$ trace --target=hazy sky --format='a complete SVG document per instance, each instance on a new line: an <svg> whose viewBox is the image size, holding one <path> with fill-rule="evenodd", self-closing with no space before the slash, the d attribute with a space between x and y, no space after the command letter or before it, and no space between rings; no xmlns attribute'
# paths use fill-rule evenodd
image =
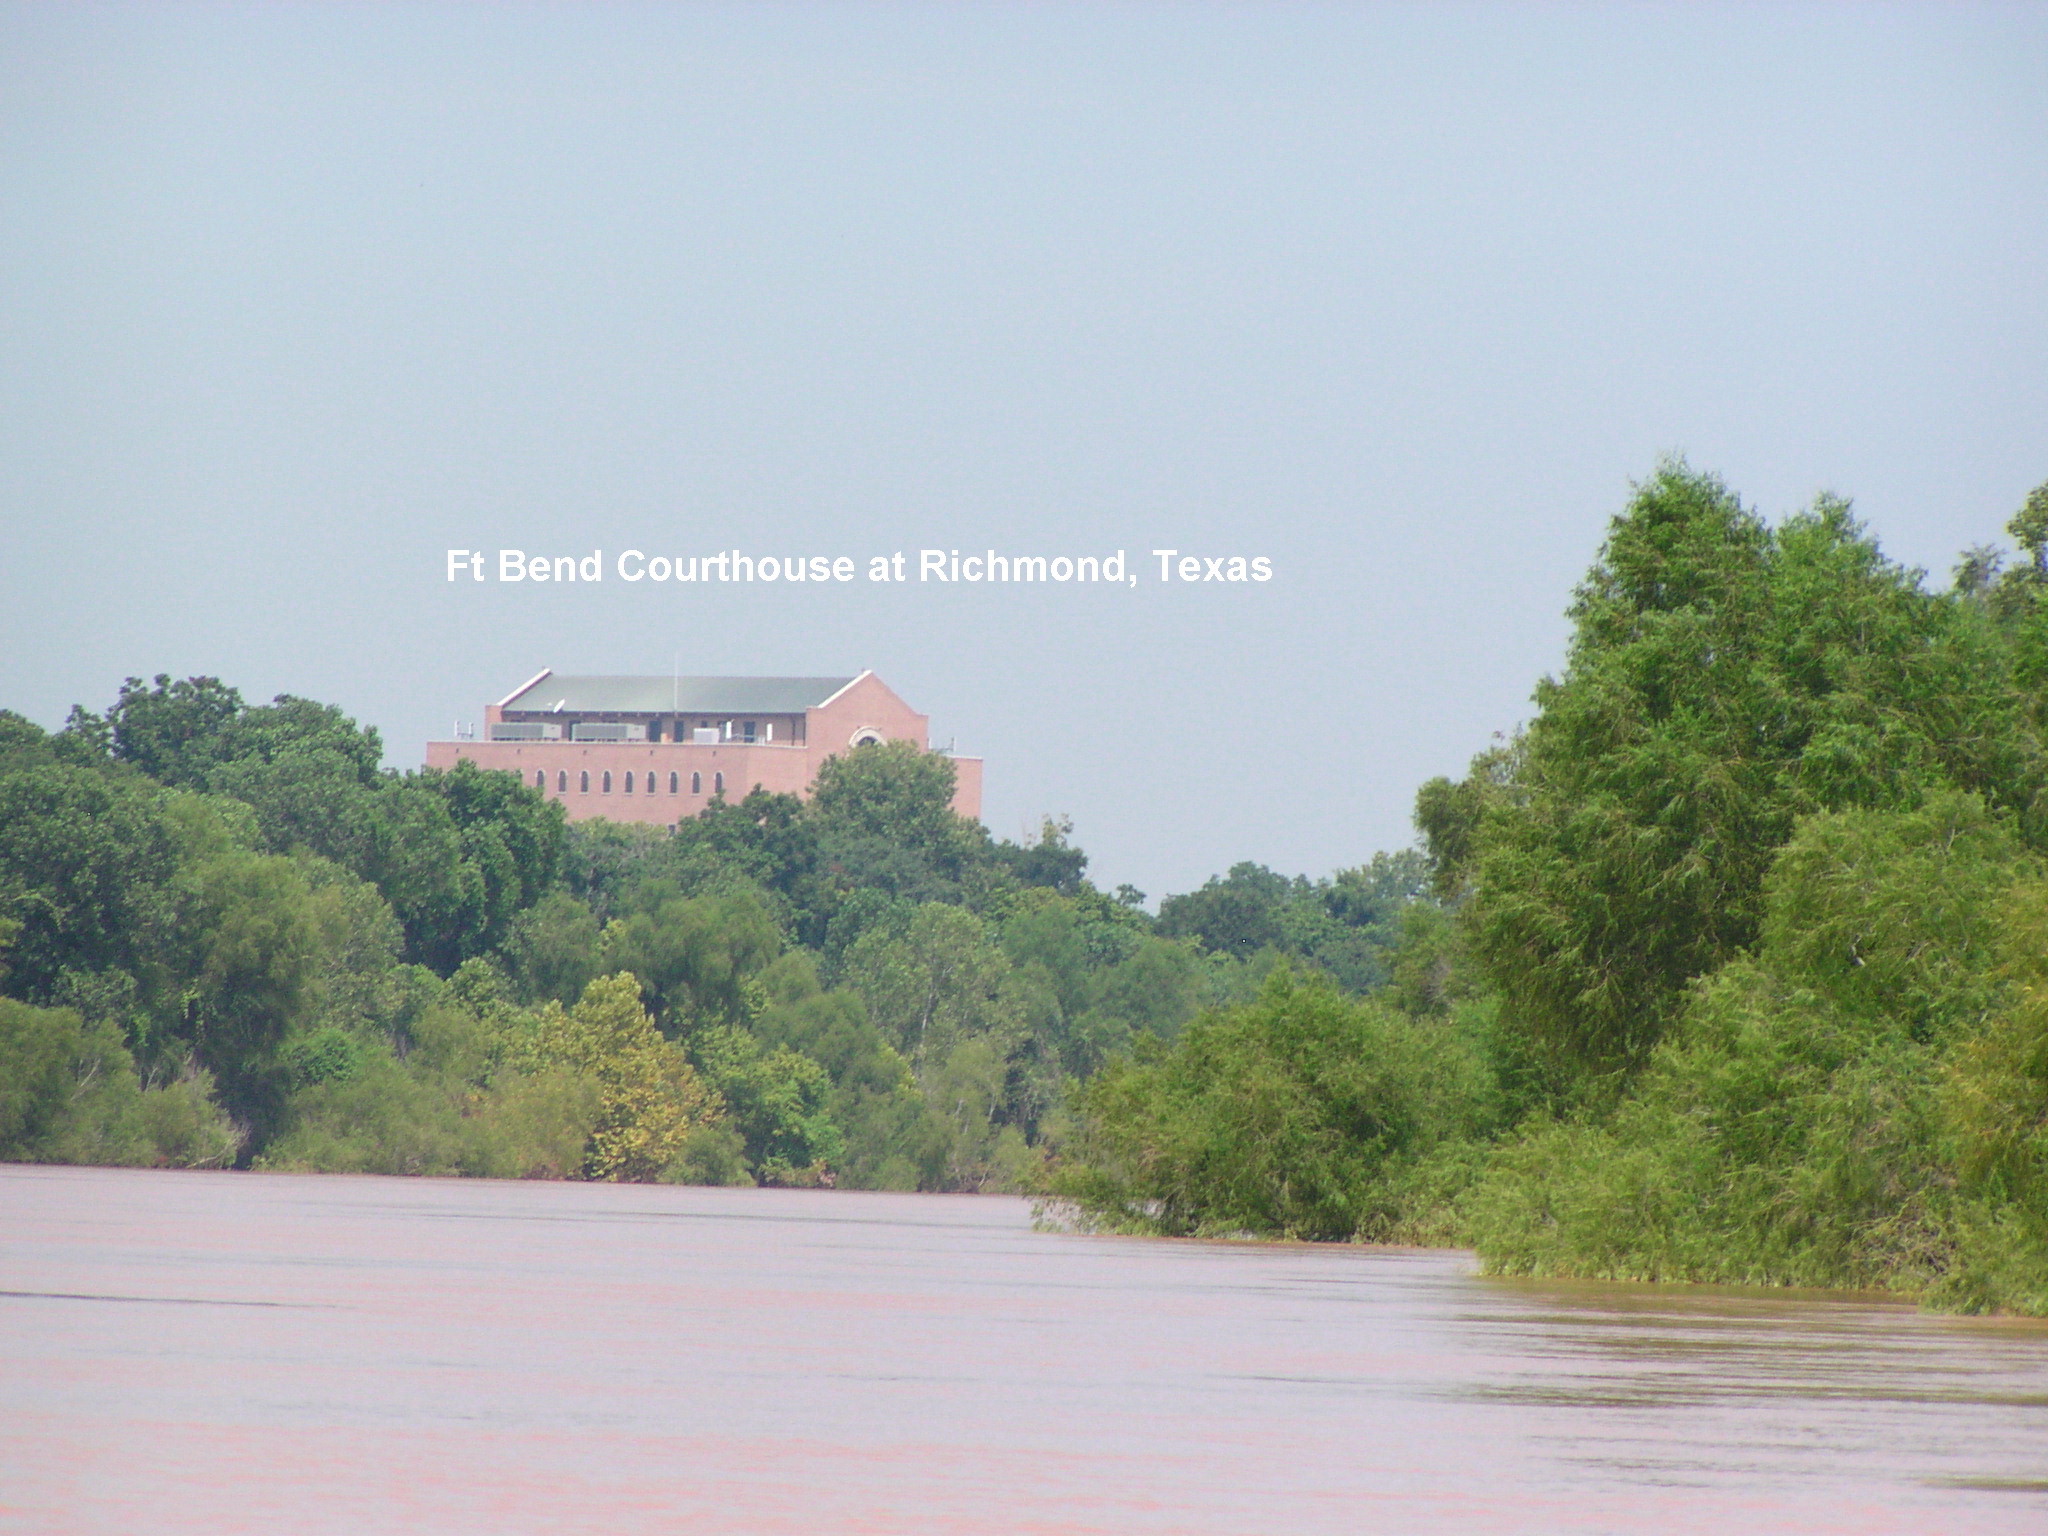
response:
<svg viewBox="0 0 2048 1536"><path fill-rule="evenodd" d="M1564 607L1634 479L1679 450L1775 518L1829 488L1851 496L1892 555L1945 577L1959 547L1993 537L2048 468L2048 10L2040 7L526 6L40 6L0 10L0 702L54 727L74 700L103 707L127 673L219 674L257 701L283 690L333 701L380 729L396 766L535 672L879 673L987 770L986 820L1006 836L1067 812L1101 882L1183 890L1240 858L1316 874L1409 842L1412 792L1524 718L1533 682L1562 661ZM1270 584L1060 588L448 584L447 547L855 555L934 547L1036 553L1267 555Z"/></svg>

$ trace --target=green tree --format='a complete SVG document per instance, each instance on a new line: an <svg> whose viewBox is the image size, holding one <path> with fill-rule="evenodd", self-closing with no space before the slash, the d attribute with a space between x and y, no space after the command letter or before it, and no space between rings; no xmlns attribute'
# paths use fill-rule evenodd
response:
<svg viewBox="0 0 2048 1536"><path fill-rule="evenodd" d="M179 844L154 788L141 779L50 761L0 760L0 913L16 926L8 951L8 991L29 1001L51 1001L65 973L121 972L147 988L159 986L173 913L172 881L180 862Z"/></svg>
<svg viewBox="0 0 2048 1536"><path fill-rule="evenodd" d="M349 777L362 786L373 786L380 777L383 751L379 734L373 727L362 727L336 706L281 693L268 705L244 707L218 722L209 754L222 766L253 763L271 765L299 757L331 757L346 765ZM209 776L209 787L219 789L216 767Z"/></svg>
<svg viewBox="0 0 2048 1536"><path fill-rule="evenodd" d="M249 805L254 811L265 851L280 853L310 851L367 877L377 870L375 832L380 807L377 783L364 783L350 759L331 751L292 752L275 761L247 758L220 764L208 774L208 784L217 792Z"/></svg>
<svg viewBox="0 0 2048 1536"><path fill-rule="evenodd" d="M137 1121L141 1091L119 1033L109 1024L87 1024L72 1010L41 1010L13 1000L0 999L0 1157L7 1160L85 1163L133 1163L147 1160Z"/></svg>
<svg viewBox="0 0 2048 1536"><path fill-rule="evenodd" d="M765 1046L799 1052L824 1067L832 1084L825 1108L843 1136L843 1148L833 1165L841 1187L903 1189L946 1188L946 1135L920 1091L907 1061L873 1024L859 995L849 989L824 990L815 963L805 951L792 950L781 957L759 977L765 1005L755 1022L755 1033Z"/></svg>
<svg viewBox="0 0 2048 1536"><path fill-rule="evenodd" d="M1994 958L2013 891L2038 887L2041 865L1976 798L1948 792L1911 811L1849 810L1806 817L1771 866L1759 946L1688 989L1676 1027L1656 1048L1634 1090L1607 1115L1537 1125L1502 1153L1471 1199L1471 1226L1487 1264L1496 1270L1625 1278L1893 1288L1911 1292L1942 1285L1970 1245L1942 1089L1958 1042L1970 1061L2007 992Z"/></svg>
<svg viewBox="0 0 2048 1536"><path fill-rule="evenodd" d="M950 808L957 778L950 758L925 751L904 740L863 746L827 759L821 768L810 801L811 815L823 836L845 840L880 838L940 861L950 857L958 847L959 819Z"/></svg>
<svg viewBox="0 0 2048 1536"><path fill-rule="evenodd" d="M656 897L648 908L608 924L601 945L601 966L635 974L666 1033L680 1036L699 1023L740 1021L748 1012L747 982L779 953L783 940L764 904L751 890L738 886L692 898L671 894Z"/></svg>
<svg viewBox="0 0 2048 1536"><path fill-rule="evenodd" d="M2048 1316L2048 881L2033 879L2017 884L1998 919L1996 977L2003 985L2002 1005L1987 1026L1949 1057L1940 1089L1946 1121L1955 1141L1960 1186L1968 1199L1956 1222L1958 1253L1942 1284L1938 1299L1968 1311L2002 1310Z"/></svg>
<svg viewBox="0 0 2048 1536"><path fill-rule="evenodd" d="M830 1177L845 1155L845 1140L831 1113L832 1080L823 1065L788 1046L769 1046L750 1031L731 1025L713 1025L697 1032L690 1040L690 1055L725 1107L733 1126L742 1136L746 1159L758 1181L775 1185L814 1185Z"/></svg>
<svg viewBox="0 0 2048 1536"><path fill-rule="evenodd" d="M467 855L486 871L491 922L488 942L495 943L510 915L540 899L557 881L566 817L564 807L513 773L481 769L465 758L445 773L428 769L421 781L441 796L464 839Z"/></svg>
<svg viewBox="0 0 2048 1536"><path fill-rule="evenodd" d="M844 967L848 982L865 999L870 1015L897 1048L917 1062L934 1046L941 1055L961 1036L998 1030L1010 1022L1001 991L1011 967L976 915L957 907L935 902L918 906L899 931L871 930L849 949Z"/></svg>
<svg viewBox="0 0 2048 1536"><path fill-rule="evenodd" d="M1165 937L1192 937L1207 951L1247 959L1262 948L1278 947L1284 939L1281 911L1298 892L1294 882L1254 862L1239 862L1223 877L1212 877L1200 890L1162 900L1157 927Z"/></svg>
<svg viewBox="0 0 2048 1536"><path fill-rule="evenodd" d="M0 1160L67 1163L217 1166L234 1158L239 1139L211 1101L203 1076L144 1091L117 1029L110 1021L89 1020L70 1009L41 1009L0 997Z"/></svg>
<svg viewBox="0 0 2048 1536"><path fill-rule="evenodd" d="M1845 811L1808 818L1775 860L1765 884L1766 909L1759 948L1774 967L1852 1018L1883 1022L1922 1042L1977 1034L2002 999L1998 968L1998 910L2016 881L2040 869L2014 836L2009 822L1992 815L1978 797L1948 791L1931 794L1919 808L1904 812Z"/></svg>
<svg viewBox="0 0 2048 1536"><path fill-rule="evenodd" d="M500 952L524 1002L535 1003L551 999L565 1003L574 1001L598 972L601 928L587 903L565 890L556 890L515 917Z"/></svg>
<svg viewBox="0 0 2048 1536"><path fill-rule="evenodd" d="M158 782L178 788L202 788L218 758L217 743L220 732L242 710L240 692L211 677L195 677L173 682L168 674L159 674L149 688L137 677L126 678L107 717L113 754Z"/></svg>
<svg viewBox="0 0 2048 1536"><path fill-rule="evenodd" d="M2028 556L2028 568L2035 583L2048 582L2048 482L2044 482L2029 493L2021 508L2008 523L2007 530Z"/></svg>
<svg viewBox="0 0 2048 1536"><path fill-rule="evenodd" d="M1826 500L1772 532L1712 478L1666 463L1617 521L1572 610L1575 632L1565 677L1538 686L1539 713L1518 749L1512 792L1482 795L1469 917L1470 952L1502 998L1504 1021L1536 1043L1561 1084L1639 1066L1671 1021L1687 984L1757 939L1764 873L1800 815L1837 808L1906 809L1942 785L1978 793L1999 810L2030 815L2042 782L2042 753L2020 707L2008 657L1967 604L1923 592L1916 575L1886 562L1840 502ZM1446 835L1458 824L1439 790L1430 798Z"/></svg>
<svg viewBox="0 0 2048 1536"><path fill-rule="evenodd" d="M276 1054L293 1026L313 1013L326 960L324 927L312 892L294 860L234 850L193 866L182 878L179 922L186 958L186 1033L200 1061L217 1079L224 1104L255 1127L259 1140L274 1127L290 1080Z"/></svg>
<svg viewBox="0 0 2048 1536"><path fill-rule="evenodd" d="M816 826L803 801L797 796L756 789L735 805L717 797L697 816L680 823L667 862L672 879L688 888L736 873L798 910L812 897L818 859Z"/></svg>
<svg viewBox="0 0 2048 1536"><path fill-rule="evenodd" d="M1170 1040L1205 1002L1205 984L1200 962L1186 946L1148 935L1139 939L1125 957L1094 972L1089 985L1089 1009L1102 1016L1119 1022L1127 1036L1144 1032ZM1077 1075L1093 1069L1100 1061L1086 1061L1073 1064ZM1121 1041L1111 1049L1122 1049Z"/></svg>
<svg viewBox="0 0 2048 1536"><path fill-rule="evenodd" d="M1480 828L1490 807L1508 811L1518 800L1516 789L1521 744L1519 740L1476 755L1461 781L1438 776L1424 783L1417 792L1413 820L1422 837L1430 866L1432 890L1440 899L1455 900L1467 893L1478 854Z"/></svg>
<svg viewBox="0 0 2048 1536"><path fill-rule="evenodd" d="M488 948L489 912L483 877L466 855L463 838L445 801L416 776L406 776L383 787L369 804L362 862L351 867L378 886L395 910L405 931L407 957L444 975Z"/></svg>
<svg viewBox="0 0 2048 1536"><path fill-rule="evenodd" d="M1046 888L1066 896L1078 896L1084 888L1088 857L1084 851L1069 842L1074 826L1069 818L1048 817L1042 820L1039 839L1035 844L1021 845L1001 843L995 849L997 858L1019 882L1027 886Z"/></svg>

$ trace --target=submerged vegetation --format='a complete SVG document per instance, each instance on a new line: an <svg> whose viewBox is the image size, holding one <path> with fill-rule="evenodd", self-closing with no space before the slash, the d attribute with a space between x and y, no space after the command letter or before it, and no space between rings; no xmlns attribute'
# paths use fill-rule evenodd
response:
<svg viewBox="0 0 2048 1536"><path fill-rule="evenodd" d="M2048 486L2008 525L2023 555L1969 550L1946 590L1891 562L1838 500L1768 526L1712 478L1668 462L1635 492L1574 599L1567 666L1538 685L1528 726L1416 797L1423 846L1312 882L1245 863L1146 914L1140 892L1094 888L1062 822L1012 844L951 813L951 763L897 744L832 759L808 800L757 793L667 829L579 823L509 774L383 772L378 738L330 707L288 697L254 707L213 679L130 681L103 716L80 710L55 734L0 713L0 1153L35 1160L1032 1192L1067 1221L1126 1232L1472 1243L1495 1272L1886 1289L1959 1309L2048 1310Z"/></svg>

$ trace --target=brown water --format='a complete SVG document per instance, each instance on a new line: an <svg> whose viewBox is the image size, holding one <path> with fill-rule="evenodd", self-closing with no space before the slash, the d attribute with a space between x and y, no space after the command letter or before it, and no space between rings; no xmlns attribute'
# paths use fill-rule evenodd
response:
<svg viewBox="0 0 2048 1536"><path fill-rule="evenodd" d="M0 1167L0 1530L11 1532L517 1533L1414 1532L2048 1532L2048 1326L1940 1318L1857 1300L1481 1280L1459 1252L1152 1242L1033 1233L1022 1201L987 1198L56 1169Z"/></svg>

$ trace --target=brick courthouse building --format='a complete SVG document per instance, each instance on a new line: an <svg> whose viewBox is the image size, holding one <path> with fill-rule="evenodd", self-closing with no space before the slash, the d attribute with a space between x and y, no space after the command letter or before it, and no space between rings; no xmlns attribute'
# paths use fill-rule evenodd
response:
<svg viewBox="0 0 2048 1536"><path fill-rule="evenodd" d="M826 757L872 742L907 740L928 749L928 717L915 712L871 671L850 677L673 677L561 676L545 671L485 711L482 737L428 743L426 765L440 770L466 759L483 768L512 771L565 806L571 820L591 817L672 825L697 813L716 794L736 803L754 788L806 795ZM981 759L955 757L957 812L980 817Z"/></svg>

